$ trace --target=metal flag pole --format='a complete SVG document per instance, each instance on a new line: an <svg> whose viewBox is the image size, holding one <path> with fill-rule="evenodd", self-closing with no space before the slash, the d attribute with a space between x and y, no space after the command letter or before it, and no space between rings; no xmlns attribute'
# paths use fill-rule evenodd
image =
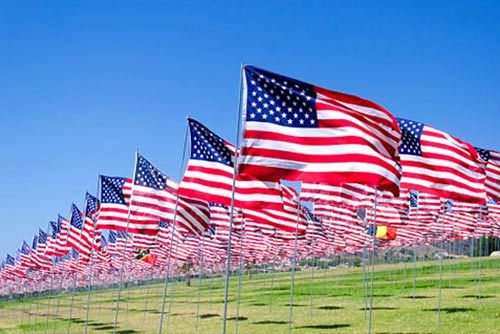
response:
<svg viewBox="0 0 500 334"><path fill-rule="evenodd" d="M243 103L243 81L244 79L243 64L241 64L240 71L239 96L238 109L237 130L234 167L232 185L232 189L230 209L230 217L228 237L227 254L227 258L224 291L223 325L222 329L222 333L226 334L227 324L227 313L229 289L229 278L231 266L231 252L232 230L234 217L233 210L234 212L236 180L238 165L238 157L237 152L239 151L240 141L240 137Z"/></svg>
<svg viewBox="0 0 500 334"><path fill-rule="evenodd" d="M242 223L242 227L240 239L240 244L239 263L238 284L237 298L236 303L236 307L235 328L235 333L238 334L239 316L240 297L241 293L242 281L243 259L244 255L243 250L243 241L245 233L244 227ZM242 219L241 218L243 224L243 217Z"/></svg>
<svg viewBox="0 0 500 334"><path fill-rule="evenodd" d="M48 321L50 308L51 292L53 284L54 276L54 274L52 271L51 275L50 283L49 284L49 288L47 294L47 307L45 323L45 334L47 334L48 328ZM51 272L52 270L53 272L53 268L51 268Z"/></svg>
<svg viewBox="0 0 500 334"><path fill-rule="evenodd" d="M373 298L374 276L375 257L376 243L376 225L377 211L378 197L377 199L378 191L375 187L374 198L374 205L373 220L372 224L374 231L372 243L371 274L370 298L369 316L368 327L368 334L372 334L372 320L373 302Z"/></svg>
<svg viewBox="0 0 500 334"><path fill-rule="evenodd" d="M273 260L272 267L271 283L270 290L269 307L269 314L273 313L272 312L272 308L273 292L274 283L275 275L276 270L274 261Z"/></svg>
<svg viewBox="0 0 500 334"><path fill-rule="evenodd" d="M480 235L479 248L478 268L477 275L477 297L478 301L481 301L481 285L482 275L481 271L482 267L483 245L482 244L483 234ZM483 215L482 217L483 212L483 208L481 207L480 206L479 219L479 225L482 225L483 219Z"/></svg>
<svg viewBox="0 0 500 334"><path fill-rule="evenodd" d="M416 286L416 241L414 241L413 246L413 266L412 277L412 281L413 295L412 293L413 300L415 300Z"/></svg>
<svg viewBox="0 0 500 334"><path fill-rule="evenodd" d="M212 258L211 265L211 275L210 280L209 297L209 309L211 312L212 308L212 298L213 292L214 274L214 263Z"/></svg>
<svg viewBox="0 0 500 334"><path fill-rule="evenodd" d="M438 297L437 323L436 323L438 327L440 324L441 302L442 292L442 269L443 257L444 255L442 251L439 257L439 278ZM444 237L444 215L442 215L441 220L441 250L443 249Z"/></svg>
<svg viewBox="0 0 500 334"><path fill-rule="evenodd" d="M199 246L200 258L200 269L198 274L199 278L198 291L197 301L196 318L195 332L198 333L199 315L200 303L201 293L203 285L204 271L204 255L203 257L204 249L204 244L203 237L202 235L200 239L201 241Z"/></svg>
<svg viewBox="0 0 500 334"><path fill-rule="evenodd" d="M175 277L173 273L172 275L173 281L173 285L170 289L169 307L168 310L167 315L168 313L167 320L167 333L169 333L170 325L171 314L174 297L175 289L177 285L178 279L179 281L179 276ZM175 253L174 268L172 271L174 271L176 267L177 269L178 267L178 257L179 241L176 245Z"/></svg>
<svg viewBox="0 0 500 334"><path fill-rule="evenodd" d="M179 202L179 196L176 192L176 199L173 216L171 236L169 245L167 261L167 266L163 285L162 302L159 322L158 333L161 334L163 329L163 325L165 305L167 292L171 261L172 252L175 232L176 232L177 222L177 218ZM188 127L186 126L184 142L183 146L183 150L179 172L180 177L182 177L184 163L186 151L188 136Z"/></svg>
<svg viewBox="0 0 500 334"><path fill-rule="evenodd" d="M78 278L78 267L81 255L80 251L78 251L78 258L76 259L75 270L74 274L73 275L73 284L71 298L69 315L67 332L68 334L71 332L72 318L73 309L76 286ZM83 221L81 229L79 233L79 240L78 245L81 250L82 231L83 232L84 223ZM69 225L68 232L71 227L71 222Z"/></svg>
<svg viewBox="0 0 500 334"><path fill-rule="evenodd" d="M288 334L292 333L292 327L293 305L294 287L295 277L295 273L297 258L298 231L300 215L301 208L300 195L301 189L299 189L299 194L298 199L299 197L297 212L296 220L296 224L294 240L294 251L292 260L291 277L290 296L289 309L288 330Z"/></svg>
<svg viewBox="0 0 500 334"><path fill-rule="evenodd" d="M310 314L311 318L313 314L313 303L314 285L314 281L315 261L315 242L313 238L312 243L312 264L310 288Z"/></svg>
<svg viewBox="0 0 500 334"><path fill-rule="evenodd" d="M47 334L48 326L48 322L50 307L50 300L51 300L50 296L50 292L52 289L53 282L54 278L54 263L52 257L51 259L51 263L52 265L50 270L51 274L51 280L50 278L49 288L47 292L47 307L45 323L45 334ZM47 236L49 235L50 227L50 221L47 225Z"/></svg>
<svg viewBox="0 0 500 334"><path fill-rule="evenodd" d="M119 309L120 305L121 289L123 282L123 275L125 264L125 259L127 250L128 242L128 232L130 223L131 209L133 201L135 187L136 171L139 153L136 149L133 173L131 192L129 205L128 207L127 220L125 232L125 244L123 248L122 257L122 262L119 277L119 281L117 291L117 300L114 318L113 324L113 328L112 333L116 334L116 330L117 326Z"/></svg>
<svg viewBox="0 0 500 334"><path fill-rule="evenodd" d="M59 285L57 302L56 307L56 312L55 316L56 318L59 317L59 312L60 302L62 295L62 286L63 280L62 275L63 277L64 272L60 272L62 273L59 276ZM54 322L53 331L52 333L55 334L56 328L56 322Z"/></svg>
<svg viewBox="0 0 500 334"><path fill-rule="evenodd" d="M91 246L90 253L90 259L88 279L87 300L86 308L85 323L85 334L89 333L88 332L88 326L90 309L91 293L91 288L93 275L94 253L94 249L96 237L97 233L96 228L97 217L92 217L93 223L93 233ZM100 175L98 175L96 194L96 200L97 210L99 210L99 203L100 179Z"/></svg>

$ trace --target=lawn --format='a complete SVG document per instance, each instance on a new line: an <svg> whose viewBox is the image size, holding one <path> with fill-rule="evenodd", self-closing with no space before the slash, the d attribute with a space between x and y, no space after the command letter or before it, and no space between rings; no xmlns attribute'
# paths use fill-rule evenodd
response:
<svg viewBox="0 0 500 334"><path fill-rule="evenodd" d="M407 263L376 265L375 270L373 310L373 333L500 333L500 282L499 259L482 258L480 276L477 260L445 260L443 267L441 319L438 327L437 320L439 274L437 261L417 262L415 288L413 289L413 263ZM368 315L364 308L369 301L364 299L361 268L338 268L336 269L298 271L296 275L293 305L292 333L367 333ZM238 333L288 333L290 273L267 273L243 276L239 308L239 318L236 322L238 283L238 277L231 277L228 333L235 333L238 326ZM85 324L87 293L79 293L74 296L72 319L68 321L72 294L62 294L48 297L44 296L0 303L0 333L69 333L84 333ZM224 279L219 277L200 279L193 279L190 288L183 282L169 283L168 296L173 296L173 303L167 303L164 321L164 333L220 333L222 326ZM161 306L162 284L150 284L122 289L117 333L157 333ZM116 289L93 291L88 326L88 333L111 333L113 327L116 303Z"/></svg>

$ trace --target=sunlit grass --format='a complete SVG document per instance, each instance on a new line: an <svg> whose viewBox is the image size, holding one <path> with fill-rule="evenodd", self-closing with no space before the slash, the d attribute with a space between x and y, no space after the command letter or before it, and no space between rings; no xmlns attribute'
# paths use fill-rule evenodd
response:
<svg viewBox="0 0 500 334"><path fill-rule="evenodd" d="M437 326L437 300L439 281L439 271L438 262L417 263L415 286L413 290L413 263L376 265L375 270L373 312L373 328L375 333L495 333L500 329L500 294L499 259L482 258L481 284L478 280L477 260L444 260L441 324ZM364 307L370 303L365 297L361 279L361 268L344 268L340 269L298 271L296 276L293 303L293 333L366 333L368 312ZM236 317L237 277L231 277L228 333L234 333L237 325L239 333L287 333L290 297L290 273L268 273L243 276L238 319ZM170 333L220 333L222 325L224 282L223 277L193 279L189 288L183 282L169 283L163 328ZM72 333L82 333L85 328L87 293L77 293L74 299L72 319L68 319L71 302L71 294L12 301L0 302L0 333L67 333L69 326ZM122 288L118 318L118 333L157 333L162 299L162 284ZM87 332L92 333L110 333L113 328L117 295L115 289L93 291ZM169 303L171 294L174 302Z"/></svg>

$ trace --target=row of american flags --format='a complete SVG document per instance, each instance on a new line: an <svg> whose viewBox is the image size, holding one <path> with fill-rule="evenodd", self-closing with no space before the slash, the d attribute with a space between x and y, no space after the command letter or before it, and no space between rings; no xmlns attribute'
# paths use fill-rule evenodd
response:
<svg viewBox="0 0 500 334"><path fill-rule="evenodd" d="M252 66L244 66L243 71L242 143L235 146L195 119L189 118L189 158L182 179L178 183L137 152L133 177L100 176L97 197L87 193L82 210L75 204L70 205L69 219L62 216L50 222L47 230L40 229L29 243L24 241L14 256L8 255L2 263L0 273L0 294L49 289L53 281L68 288L76 274L78 286L117 281L122 266L126 271L126 280L164 277L169 254L174 261L173 271L188 263L194 272L199 269L203 260L221 273L228 258L229 231L233 236L230 251L232 265L237 267L240 260L251 263L284 262L292 257L297 237L297 257L328 256L341 252L355 253L369 245L375 236L379 248L429 243L441 239L451 240L500 235L500 152L476 147L443 131L418 121L397 118L380 105L359 97L333 91ZM374 230L375 224L384 231L391 231L391 238ZM299 191L285 181L301 181Z"/></svg>

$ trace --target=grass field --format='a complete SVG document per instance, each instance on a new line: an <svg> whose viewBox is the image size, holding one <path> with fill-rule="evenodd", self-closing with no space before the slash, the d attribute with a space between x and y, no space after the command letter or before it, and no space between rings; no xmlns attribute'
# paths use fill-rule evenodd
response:
<svg viewBox="0 0 500 334"><path fill-rule="evenodd" d="M472 271L470 260L444 260L442 286L442 309L440 326L436 325L437 315L439 275L437 262L421 262L416 265L416 287L413 291L412 263L377 265L375 269L373 327L373 333L500 333L500 282L499 259L482 258L481 267L481 283L478 282L478 259L474 259ZM297 272L295 286L293 316L293 333L366 333L368 314L364 309L361 268L340 268L325 270L309 270ZM290 273L267 273L244 277L241 293L238 322L235 318L236 312L237 277L232 277L230 295L228 333L234 333L238 325L238 333L288 333ZM69 328L72 333L84 333L86 293L75 294L72 321L68 320L71 294L14 301L0 303L0 333L67 333ZM208 278L201 280L193 279L190 288L183 282L169 284L169 293L174 295L170 316L165 315L164 333L221 333L222 324L224 281L222 277ZM156 284L123 289L118 320L118 333L156 333L159 321L162 285ZM112 333L116 302L116 290L93 291L88 327L89 333Z"/></svg>

